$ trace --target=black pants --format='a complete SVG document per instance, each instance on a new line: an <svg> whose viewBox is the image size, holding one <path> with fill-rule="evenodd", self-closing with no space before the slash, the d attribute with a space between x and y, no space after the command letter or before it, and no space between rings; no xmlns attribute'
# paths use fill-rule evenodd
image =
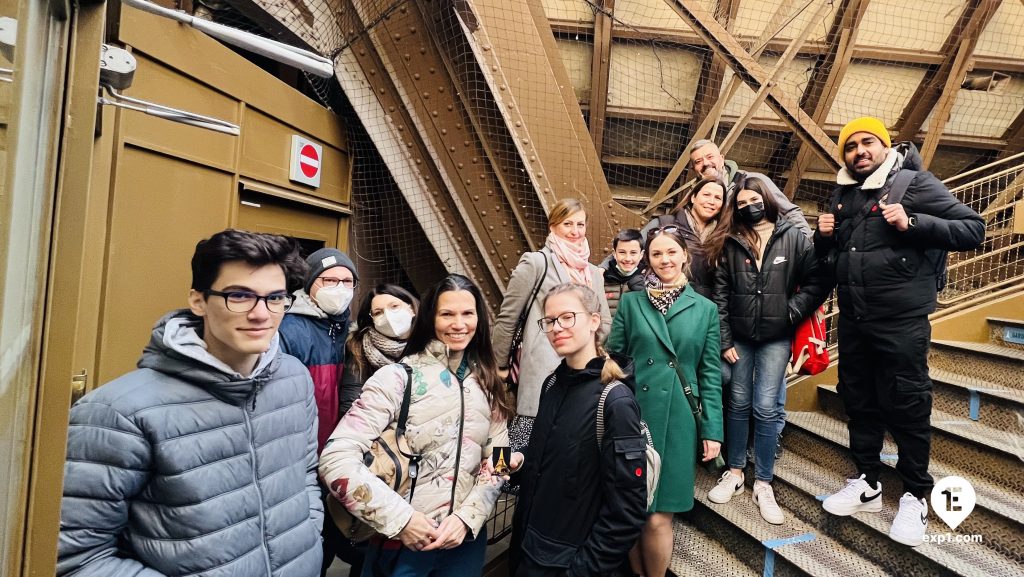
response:
<svg viewBox="0 0 1024 577"><path fill-rule="evenodd" d="M325 576L335 557L350 565L350 576L357 577L362 573L365 546L358 547L354 544L338 530L328 512L325 516L322 534L323 560L321 572L321 577Z"/></svg>
<svg viewBox="0 0 1024 577"><path fill-rule="evenodd" d="M896 468L906 491L920 498L927 498L934 484L928 470L931 434L930 419L932 403L932 384L928 375L927 358L931 331L927 316L867 321L859 321L841 314L838 331L839 355L839 392L850 420L848 424L852 457L860 473L864 474L869 482L877 481L881 465L880 458L886 428L891 433L898 447L898 460Z"/></svg>

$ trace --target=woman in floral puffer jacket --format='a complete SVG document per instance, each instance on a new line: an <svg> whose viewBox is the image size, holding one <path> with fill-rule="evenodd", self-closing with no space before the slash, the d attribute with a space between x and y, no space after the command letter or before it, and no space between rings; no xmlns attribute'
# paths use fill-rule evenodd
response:
<svg viewBox="0 0 1024 577"><path fill-rule="evenodd" d="M412 503L376 478L363 463L363 454L384 430L395 427L408 377L401 364L386 365L365 382L361 395L332 434L320 459L320 473L333 494L350 512L382 534L368 550L363 576L375 575L375 567L389 574L447 576L479 575L483 565L486 541L484 524L497 500L500 483L485 477L478 482L482 461L490 459L493 446L508 446L506 423L512 407L497 373L487 314L480 290L466 277L452 274L428 292L410 335L403 360L412 370L412 392L406 435L411 451L423 455Z"/></svg>

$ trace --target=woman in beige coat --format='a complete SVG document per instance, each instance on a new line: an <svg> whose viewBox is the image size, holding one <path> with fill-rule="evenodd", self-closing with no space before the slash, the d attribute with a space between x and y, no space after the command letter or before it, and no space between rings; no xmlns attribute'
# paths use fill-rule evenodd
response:
<svg viewBox="0 0 1024 577"><path fill-rule="evenodd" d="M422 456L412 501L388 487L363 464L363 455L384 431L395 426L409 376L400 364L385 365L366 381L360 396L332 434L320 459L320 474L332 493L351 513L380 533L368 551L362 575L389 574L462 577L481 574L486 543L484 524L498 496L498 481L491 482L488 470L478 483L481 462L491 457L493 446L508 446L506 421L512 411L494 361L487 313L481 292L467 277L451 274L427 293L408 340L403 362L411 368L411 401L405 437L412 452Z"/></svg>
<svg viewBox="0 0 1024 577"><path fill-rule="evenodd" d="M542 299L552 287L568 282L589 286L599 295L601 323L598 336L602 343L611 328L611 318L605 296L603 270L589 262L590 250L586 235L587 216L581 203L575 199L562 199L553 206L549 214L549 234L543 248L536 252L525 253L511 276L494 328L494 350L503 377L507 374L511 345L517 321L524 310L528 310L522 342L519 378L516 393L516 420L513 424L511 433L514 450L525 446L538 408L542 382L560 364L560 358L552 348L545 334L538 329L537 320L543 317ZM530 298L539 293L539 298Z"/></svg>

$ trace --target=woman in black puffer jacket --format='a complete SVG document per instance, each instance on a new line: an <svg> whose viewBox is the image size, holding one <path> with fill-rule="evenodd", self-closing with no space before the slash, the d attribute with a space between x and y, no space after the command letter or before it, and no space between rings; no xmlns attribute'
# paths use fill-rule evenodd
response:
<svg viewBox="0 0 1024 577"><path fill-rule="evenodd" d="M786 367L791 355L791 342L796 326L825 300L828 286L817 277L814 247L807 237L779 214L778 207L759 179L742 180L726 206L720 224L707 243L707 258L716 263L714 297L720 316L722 358L733 366L726 423L726 459L730 468L708 495L712 502L725 503L743 491L743 469L746 462L746 447L751 412L754 417L755 480L753 498L765 520L776 525L783 522L782 510L776 504L770 483L773 475L777 437L784 420L782 404Z"/></svg>

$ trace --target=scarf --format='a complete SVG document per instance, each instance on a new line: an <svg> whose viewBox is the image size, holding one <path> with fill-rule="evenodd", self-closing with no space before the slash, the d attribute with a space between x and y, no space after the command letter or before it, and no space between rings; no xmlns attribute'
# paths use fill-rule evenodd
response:
<svg viewBox="0 0 1024 577"><path fill-rule="evenodd" d="M655 273L650 272L646 280L646 290L648 298L651 303L661 314L666 315L669 310L685 288L688 281L684 273L681 275L680 280L675 283L669 284L665 284L657 277Z"/></svg>
<svg viewBox="0 0 1024 577"><path fill-rule="evenodd" d="M717 224L717 219L712 219L706 224L702 224L699 218L695 217L692 213L692 208L685 211L685 215L691 228L696 234L701 244L704 244L711 233L715 228Z"/></svg>
<svg viewBox="0 0 1024 577"><path fill-rule="evenodd" d="M592 288L593 281L589 266L590 249L586 237L577 243L572 243L550 232L545 244L566 268L572 282Z"/></svg>
<svg viewBox="0 0 1024 577"><path fill-rule="evenodd" d="M362 341L364 355L373 372L386 365L399 361L407 341L391 338L371 327L364 335Z"/></svg>

